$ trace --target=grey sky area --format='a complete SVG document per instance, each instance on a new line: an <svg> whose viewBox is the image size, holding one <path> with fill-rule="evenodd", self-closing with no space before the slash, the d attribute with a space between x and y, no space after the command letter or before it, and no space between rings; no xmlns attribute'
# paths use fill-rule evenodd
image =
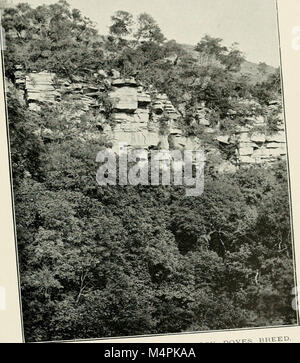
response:
<svg viewBox="0 0 300 363"><path fill-rule="evenodd" d="M71 6L78 9L96 23L100 34L107 34L111 15L118 10L125 10L135 15L146 12L152 15L160 26L167 39L174 39L180 43L195 45L205 34L224 39L224 44L229 46L234 42L239 43L239 47L244 53L249 61L256 62L265 62L275 67L279 66L279 48L276 5L276 0L84 0L68 0ZM55 3L55 0L29 0L24 1L35 7L39 5Z"/></svg>

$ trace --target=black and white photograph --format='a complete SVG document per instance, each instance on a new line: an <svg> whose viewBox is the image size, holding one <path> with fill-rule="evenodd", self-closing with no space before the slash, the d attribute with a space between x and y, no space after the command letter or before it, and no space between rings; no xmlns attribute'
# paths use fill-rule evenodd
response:
<svg viewBox="0 0 300 363"><path fill-rule="evenodd" d="M129 337L144 337L298 326L297 283L289 162L277 3L273 0L41 0L1 0L1 28L0 28L13 207L23 334L25 342L51 342Z"/></svg>

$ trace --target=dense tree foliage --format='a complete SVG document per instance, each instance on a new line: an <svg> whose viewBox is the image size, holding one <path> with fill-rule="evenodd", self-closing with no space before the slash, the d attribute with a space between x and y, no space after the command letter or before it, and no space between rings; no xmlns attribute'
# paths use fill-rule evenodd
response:
<svg viewBox="0 0 300 363"><path fill-rule="evenodd" d="M72 115L72 105L63 103L55 107L44 107L40 114L30 111L20 101L17 94L8 93L8 107L22 295L26 340L31 341L170 333L189 331L294 324L296 317L291 305L291 292L294 285L289 200L286 165L283 161L266 168L260 166L240 170L234 175L217 175L206 170L204 195L186 199L184 188L174 186L100 187L96 182L98 142L83 137L87 130L98 132L92 116L88 115L71 128L72 118L66 119L66 114ZM3 23L13 40L8 42L9 49L5 55L7 77L13 79L16 64L22 64L27 71L47 69L71 77L88 69L119 70L125 76L133 75L151 89L151 85L166 93L182 112L182 123L191 130L190 120L199 103L205 101L217 121L228 122L228 110L235 109L237 117L229 121L237 124L239 115L245 115L249 111L236 102L240 98L257 99L262 107L280 92L280 77L276 74L254 87L238 72L243 57L236 48L228 49L222 45L222 40L205 37L196 47L197 56L192 55L174 41L166 41L155 21L147 13L139 16L137 30L132 39L127 39L132 32L133 17L122 10L113 16L109 37L98 36L91 22L61 0L58 4L33 9L25 4L5 11Z"/></svg>
<svg viewBox="0 0 300 363"><path fill-rule="evenodd" d="M110 27L110 33L114 36L120 37L129 35L132 31L133 21L133 16L129 13L125 11L118 11L112 17L112 21L113 23Z"/></svg>
<svg viewBox="0 0 300 363"><path fill-rule="evenodd" d="M48 6L44 5L33 9L28 4L20 4L13 8L6 9L3 18L3 26L6 31L7 41L8 47L6 55L6 71L8 76L13 78L13 73L16 65L21 65L27 72L47 70L68 76L72 79L72 76L90 68L97 69L101 64L101 59L103 55L101 44L101 39L98 35L91 21L85 17L84 18L78 10L71 10L69 6L64 0L60 0L58 3Z"/></svg>

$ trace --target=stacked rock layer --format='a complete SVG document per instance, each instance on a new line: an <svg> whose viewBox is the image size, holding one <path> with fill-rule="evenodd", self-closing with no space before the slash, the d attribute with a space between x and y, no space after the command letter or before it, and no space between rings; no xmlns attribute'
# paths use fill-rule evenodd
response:
<svg viewBox="0 0 300 363"><path fill-rule="evenodd" d="M110 116L111 120L104 122L103 133L110 143L113 150L118 153L120 145L126 144L133 149L160 149L164 150L177 149L197 150L201 149L201 138L191 137L185 137L177 122L179 113L166 95L147 91L132 78L126 79L121 78L119 73L115 71L111 78L104 72L98 74L103 80L102 84L89 82L75 76L72 81L68 80L58 79L55 75L48 72L33 73L25 75L21 69L17 69L15 76L15 83L18 88L23 90L26 101L30 109L34 111L39 111L41 105L57 102L68 95L75 102L82 102L82 112L86 112L92 109L97 109L101 111L101 96L106 90L103 84L109 85L108 96L112 103L113 110ZM249 120L246 127L237 127L233 135L216 136L218 143L228 145L234 143L236 147L236 154L237 166L243 165L269 163L286 156L286 139L283 118L277 131L272 133L264 132L265 120L261 116ZM206 115L207 111L204 104L199 107L198 114L198 122L204 129L203 133L212 134L216 129L211 127ZM256 131L258 125L261 131ZM274 107L273 103L270 107Z"/></svg>

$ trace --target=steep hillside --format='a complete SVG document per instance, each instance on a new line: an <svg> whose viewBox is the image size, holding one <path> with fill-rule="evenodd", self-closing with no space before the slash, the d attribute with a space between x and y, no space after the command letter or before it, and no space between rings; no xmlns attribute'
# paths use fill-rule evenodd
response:
<svg viewBox="0 0 300 363"><path fill-rule="evenodd" d="M239 50L232 52L223 47L222 40L209 37L201 39L198 52L202 59L196 59L192 50L185 52L180 44L166 40L155 20L148 14L139 14L137 33L132 34L133 15L123 11L113 14L109 37L101 37L90 20L62 0L55 4L33 8L25 3L4 11L2 26L6 29L7 49L4 53L7 89L8 120L25 337L27 342L100 338L275 326L296 324L297 317L291 303L291 292L294 285L292 239L286 157L285 133L282 112L280 74L276 72L256 84L241 75L242 58ZM152 155L161 152L168 167L169 150L177 154L179 177L170 168L152 168ZM200 151L204 168L194 175L197 162L181 160L186 151ZM159 180L137 179L142 175L148 177L155 170ZM185 191L199 185L200 192L191 196ZM245 69L255 75L256 66L249 64ZM120 145L126 144L132 153L124 152ZM116 164L125 166L121 173Z"/></svg>
<svg viewBox="0 0 300 363"><path fill-rule="evenodd" d="M272 67L273 66L266 65L263 73L260 72L258 64L245 60L241 65L241 69L239 73L245 75L249 76L250 78L251 83L254 84L259 82L266 81L268 77L276 71L276 68ZM183 44L181 44L184 50L188 52L194 59L198 59L199 53L195 51L195 46L191 45Z"/></svg>
<svg viewBox="0 0 300 363"><path fill-rule="evenodd" d="M259 71L259 65L255 63L247 61L245 61L241 66L241 74L249 75L253 84L263 81L266 81L270 75L274 74L276 70L274 67L267 65L263 74Z"/></svg>

